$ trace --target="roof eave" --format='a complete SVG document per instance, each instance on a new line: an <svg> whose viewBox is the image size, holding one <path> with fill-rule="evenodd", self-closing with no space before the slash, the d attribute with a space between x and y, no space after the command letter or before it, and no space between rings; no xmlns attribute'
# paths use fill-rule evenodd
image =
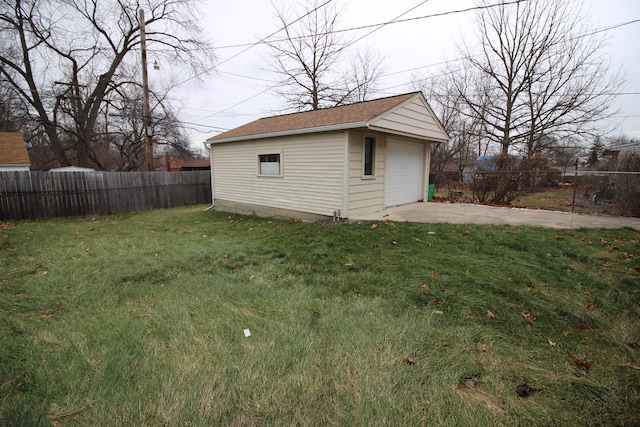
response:
<svg viewBox="0 0 640 427"><path fill-rule="evenodd" d="M204 146L210 146L214 144L243 141L268 138L288 136L324 132L363 128L368 128L369 126L367 122L350 122L352 123L347 123L298 129L280 131L257 134L245 135L234 137L215 139L215 137L209 139L204 142Z"/></svg>
<svg viewBox="0 0 640 427"><path fill-rule="evenodd" d="M422 140L426 142L437 143L445 143L449 141L449 139L443 138L435 138L411 133L403 132L381 127L373 126L368 126L369 130L388 134Z"/></svg>

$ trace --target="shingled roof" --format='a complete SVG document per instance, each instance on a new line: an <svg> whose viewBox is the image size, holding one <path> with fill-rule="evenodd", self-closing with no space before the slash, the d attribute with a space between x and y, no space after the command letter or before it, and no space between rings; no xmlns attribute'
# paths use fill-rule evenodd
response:
<svg viewBox="0 0 640 427"><path fill-rule="evenodd" d="M318 131L340 128L350 128L365 127L367 122L399 105L413 97L420 92L411 93L335 107L311 111L295 113L259 119L215 136L208 139L207 144L248 139L253 139L258 136L274 136L286 132L299 130Z"/></svg>
<svg viewBox="0 0 640 427"><path fill-rule="evenodd" d="M7 165L30 165L29 157L26 148L23 136L20 132L0 132L0 164Z"/></svg>

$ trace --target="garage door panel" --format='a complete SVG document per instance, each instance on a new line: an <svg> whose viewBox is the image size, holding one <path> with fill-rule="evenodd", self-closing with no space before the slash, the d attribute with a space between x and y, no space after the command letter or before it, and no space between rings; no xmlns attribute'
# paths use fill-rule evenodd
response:
<svg viewBox="0 0 640 427"><path fill-rule="evenodd" d="M423 167L424 144L398 140L389 139L387 145L387 164L385 178L385 206L392 206L415 202L421 199L422 189Z"/></svg>

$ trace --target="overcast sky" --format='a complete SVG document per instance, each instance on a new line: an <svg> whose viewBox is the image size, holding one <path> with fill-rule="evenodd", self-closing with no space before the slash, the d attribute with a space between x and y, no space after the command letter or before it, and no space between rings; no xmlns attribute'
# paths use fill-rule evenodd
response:
<svg viewBox="0 0 640 427"><path fill-rule="evenodd" d="M182 106L180 116L187 126L192 143L199 145L206 138L256 119L285 112L283 100L268 89L276 83L277 76L268 70L268 50L264 45L229 47L254 43L280 29L269 0L235 0L223 2L216 0L205 2L203 25L216 49L219 65L215 73L208 76L199 84L185 84L173 95ZM383 56L384 75L377 98L411 91L410 80L415 73L427 74L436 72L443 62L455 60L458 56L455 46L461 42L463 35L470 37L469 31L475 12L462 12L439 17L417 19L409 22L389 24L368 35L376 27L347 32L348 37L361 38L351 49L358 50L370 49ZM620 88L619 109L614 122L603 123L603 129L614 130L607 135L617 135L623 132L640 132L640 22L630 22L640 19L640 0L583 0L584 12L590 15L590 27L596 30L626 24L602 33L606 39L606 49L603 53L610 57L612 71L621 70L626 76L627 84ZM474 6L474 0L333 0L345 9L339 28L345 29L389 22L408 11L401 19L416 18L439 13L465 9ZM293 5L305 0L278 0L279 4ZM153 46L148 46L153 62Z"/></svg>

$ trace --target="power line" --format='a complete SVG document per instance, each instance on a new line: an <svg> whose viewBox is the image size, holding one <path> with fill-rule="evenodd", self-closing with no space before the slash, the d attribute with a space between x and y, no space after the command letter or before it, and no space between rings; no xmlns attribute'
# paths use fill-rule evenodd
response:
<svg viewBox="0 0 640 427"><path fill-rule="evenodd" d="M445 16L455 14L464 13L477 10L481 10L527 2L531 0L515 0L508 2L482 6L477 6L444 12L436 13L412 18L398 19L430 0L426 0L395 18L386 22L371 24L355 27L318 33L317 36L322 36L341 33L361 30L371 28L376 28L375 30L355 41L358 41L381 28L387 25L393 24L404 23L413 21ZM245 43L232 45L220 46L215 47L214 49L224 49L250 46L252 47L261 43L266 42L266 38L261 41L253 43ZM270 44L290 40L295 40L307 38L311 36L300 36L287 39L268 40Z"/></svg>
<svg viewBox="0 0 640 427"><path fill-rule="evenodd" d="M429 1L425 0L393 19L384 23L372 24L327 32L322 34L331 34L370 28L376 28L348 45L352 45L387 25L461 13L477 10L487 9L495 7L518 4L530 0L515 0L491 5L479 6L427 15L413 18L399 19L403 16ZM245 52L251 48L266 42L268 39L282 30L282 28L257 42L249 44L241 44L218 47L218 49L249 46L246 49L228 58L218 65L225 63ZM625 26L640 22L640 19L633 20L624 22L593 30L593 31L576 36L580 38L599 33L608 31ZM278 86L277 83L254 95L231 106L203 117L204 118L212 117L243 104L269 91ZM429 64L422 66L390 73L383 74L382 77L400 74L408 72L459 61L465 58L456 58L447 61ZM249 79L274 83L272 80L263 79L229 72L221 72L223 73ZM640 92L615 92L608 95L640 95ZM331 1L329 0L312 11L293 21L290 25L298 21ZM378 91L380 93L399 87L407 85L405 84L400 84ZM442 74L451 73L456 70L451 70ZM281 40L279 40L269 42L276 42Z"/></svg>
<svg viewBox="0 0 640 427"><path fill-rule="evenodd" d="M295 20L260 40L250 45L241 51L219 63L214 66L207 69L176 84L178 86L188 82L202 75L214 70L217 67L233 59L249 50L254 47L265 42L266 40L280 32L285 29L289 25L291 25L299 21L314 12L328 4L334 0L327 0L327 1L318 6L314 9L301 16Z"/></svg>

